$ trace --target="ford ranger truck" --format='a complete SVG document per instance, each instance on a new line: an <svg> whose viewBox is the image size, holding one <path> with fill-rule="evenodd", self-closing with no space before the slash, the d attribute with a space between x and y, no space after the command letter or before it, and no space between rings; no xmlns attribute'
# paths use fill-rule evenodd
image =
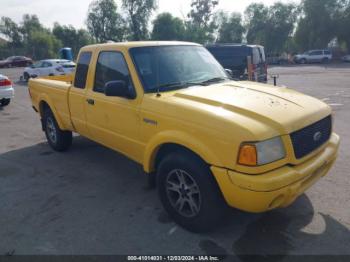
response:
<svg viewBox="0 0 350 262"><path fill-rule="evenodd" d="M322 101L290 89L252 82L239 82L231 80L227 73L206 49L198 44L182 42L129 42L86 46L81 49L75 74L71 82L43 79L30 80L29 89L34 109L38 112L49 144L54 150L65 151L72 145L72 132L77 133L125 155L143 166L145 173L155 176L159 196L165 209L178 224L189 230L196 232L206 231L220 224L223 215L227 206L250 212L262 212L288 206L318 180L326 175L336 160L340 137L332 131L332 109Z"/></svg>

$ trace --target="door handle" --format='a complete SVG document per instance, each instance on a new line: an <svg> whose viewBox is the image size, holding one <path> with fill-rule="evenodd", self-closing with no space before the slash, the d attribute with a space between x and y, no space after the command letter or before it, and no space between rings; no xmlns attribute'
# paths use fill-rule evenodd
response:
<svg viewBox="0 0 350 262"><path fill-rule="evenodd" d="M95 103L94 99L86 99L87 103L90 105L94 105Z"/></svg>

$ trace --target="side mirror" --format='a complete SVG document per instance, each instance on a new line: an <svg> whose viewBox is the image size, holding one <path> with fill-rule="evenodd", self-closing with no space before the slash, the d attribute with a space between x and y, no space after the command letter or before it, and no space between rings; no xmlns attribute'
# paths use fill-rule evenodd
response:
<svg viewBox="0 0 350 262"><path fill-rule="evenodd" d="M225 70L229 77L233 77L233 71L230 69L225 69Z"/></svg>
<svg viewBox="0 0 350 262"><path fill-rule="evenodd" d="M106 83L105 86L104 92L106 96L123 97L129 99L133 99L137 96L136 95L135 91L130 89L127 85L125 81L118 80L116 81L111 81Z"/></svg>

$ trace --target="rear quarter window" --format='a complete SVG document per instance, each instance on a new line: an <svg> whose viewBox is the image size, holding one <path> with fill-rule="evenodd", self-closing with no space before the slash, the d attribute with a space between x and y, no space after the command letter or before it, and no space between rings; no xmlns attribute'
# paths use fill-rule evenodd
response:
<svg viewBox="0 0 350 262"><path fill-rule="evenodd" d="M89 66L91 59L92 53L90 52L82 52L79 57L78 63L77 64L75 77L74 82L74 87L84 89L86 84L86 80L88 72Z"/></svg>
<svg viewBox="0 0 350 262"><path fill-rule="evenodd" d="M253 64L258 64L262 62L262 60L259 48L255 47L257 48L252 48L252 60Z"/></svg>

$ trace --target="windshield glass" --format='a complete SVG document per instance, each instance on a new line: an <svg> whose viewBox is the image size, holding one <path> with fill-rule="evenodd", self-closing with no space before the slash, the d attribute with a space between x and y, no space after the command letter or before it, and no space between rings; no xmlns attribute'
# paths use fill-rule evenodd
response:
<svg viewBox="0 0 350 262"><path fill-rule="evenodd" d="M203 47L198 46L158 46L154 47L144 47L132 48L130 52L144 87L146 93L161 91L166 91L181 88L185 88L191 85L200 84L207 84L228 79L226 72L210 53Z"/></svg>

